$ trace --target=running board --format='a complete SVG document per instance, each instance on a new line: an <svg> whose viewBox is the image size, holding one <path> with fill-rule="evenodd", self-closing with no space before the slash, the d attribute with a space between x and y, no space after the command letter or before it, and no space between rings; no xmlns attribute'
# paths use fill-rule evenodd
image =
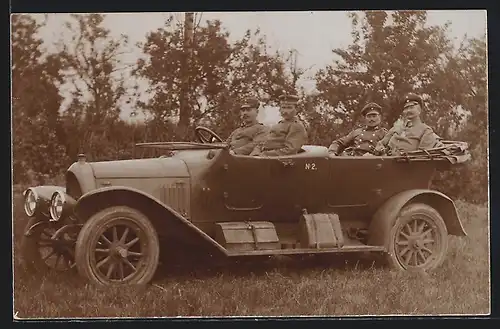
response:
<svg viewBox="0 0 500 329"><path fill-rule="evenodd" d="M227 256L239 256L280 255L288 255L311 254L335 253L358 252L384 252L385 248L381 246L357 245L353 246L346 245L341 248L327 248L317 249L311 248L289 249L279 249L257 250L239 251L235 251L227 250Z"/></svg>

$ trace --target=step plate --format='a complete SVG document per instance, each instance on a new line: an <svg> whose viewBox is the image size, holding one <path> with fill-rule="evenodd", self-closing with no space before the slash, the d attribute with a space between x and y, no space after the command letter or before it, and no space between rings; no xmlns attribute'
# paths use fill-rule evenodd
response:
<svg viewBox="0 0 500 329"><path fill-rule="evenodd" d="M382 246L376 246L360 245L352 246L348 245L341 248L329 248L319 249L309 248L285 249L263 250L239 251L227 251L227 256L247 256L270 255L286 255L309 254L338 253L359 252L384 252L385 248Z"/></svg>

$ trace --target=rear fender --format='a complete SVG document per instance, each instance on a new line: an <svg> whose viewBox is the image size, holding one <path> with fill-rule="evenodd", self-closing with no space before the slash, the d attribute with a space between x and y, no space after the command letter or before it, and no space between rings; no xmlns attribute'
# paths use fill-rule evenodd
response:
<svg viewBox="0 0 500 329"><path fill-rule="evenodd" d="M77 202L74 209L74 213L80 220L85 221L91 216L101 210L111 206L123 205L132 207L137 209L145 214L154 226L160 236L163 233L169 233L175 230L172 236L179 237L184 237L187 239L194 239L216 249L226 255L227 255L226 249L180 214L176 211L156 198L137 189L129 187L119 186L114 186L110 187L105 187L91 191L83 195Z"/></svg>
<svg viewBox="0 0 500 329"><path fill-rule="evenodd" d="M394 224L401 209L409 203L419 202L427 204L437 210L442 217L446 225L449 234L457 236L467 236L459 217L454 202L448 197L442 193L437 191L422 189L415 189L402 192L395 195L388 199L376 212L371 221L369 229L369 236L368 244L378 246L383 245L387 242L387 238Z"/></svg>

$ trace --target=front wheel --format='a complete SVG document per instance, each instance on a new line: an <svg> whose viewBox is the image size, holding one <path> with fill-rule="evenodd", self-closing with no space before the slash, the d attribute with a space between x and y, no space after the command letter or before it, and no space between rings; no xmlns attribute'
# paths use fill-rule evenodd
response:
<svg viewBox="0 0 500 329"><path fill-rule="evenodd" d="M433 208L425 204L415 203L406 206L401 210L395 223L390 232L388 244L388 260L391 265L397 269L406 270L418 269L425 270L432 270L440 266L443 262L446 256L448 245L448 234L446 226L440 214Z"/></svg>
<svg viewBox="0 0 500 329"><path fill-rule="evenodd" d="M25 231L26 233L29 229L31 233L27 236L23 234L21 241L22 264L24 269L31 273L41 273L48 272L52 270L60 272L68 271L74 269L74 250L75 238L69 233L63 235L59 238L55 240L51 239L53 235L60 226L56 223L52 223L35 218L31 218L26 225ZM32 227L38 223L42 224L34 227Z"/></svg>
<svg viewBox="0 0 500 329"><path fill-rule="evenodd" d="M126 206L116 206L102 210L91 217L83 227L77 239L75 255L77 268L80 274L94 284L106 285L135 284L147 284L155 274L159 261L159 240L155 229L146 216L137 210Z"/></svg>

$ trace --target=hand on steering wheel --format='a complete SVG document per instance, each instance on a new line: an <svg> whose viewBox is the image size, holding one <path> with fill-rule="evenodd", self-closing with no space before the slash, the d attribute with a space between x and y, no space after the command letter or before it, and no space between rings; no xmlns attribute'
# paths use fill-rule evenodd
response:
<svg viewBox="0 0 500 329"><path fill-rule="evenodd" d="M222 143L223 141L217 134L210 129L202 126L199 126L195 128L195 133L198 139L201 143L209 143L220 142ZM209 136L204 135L206 132Z"/></svg>

